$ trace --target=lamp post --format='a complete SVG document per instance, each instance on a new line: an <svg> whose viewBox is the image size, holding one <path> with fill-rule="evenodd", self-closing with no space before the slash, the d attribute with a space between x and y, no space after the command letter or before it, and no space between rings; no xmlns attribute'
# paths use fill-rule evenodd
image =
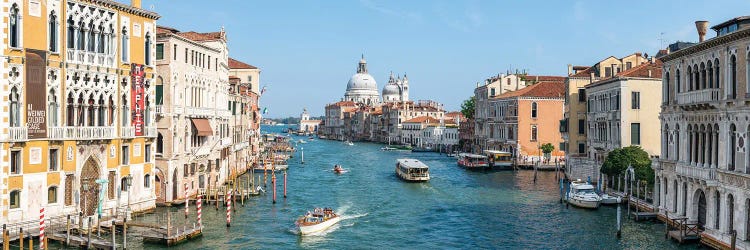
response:
<svg viewBox="0 0 750 250"><path fill-rule="evenodd" d="M131 210L130 205L130 197L132 182L132 176L133 175L129 174L125 177L125 181L126 189L128 193L128 195L127 200L128 198L127 208L124 219L123 220L123 249L127 249L127 221L130 210Z"/></svg>
<svg viewBox="0 0 750 250"><path fill-rule="evenodd" d="M127 193L127 208L125 216L127 217L129 212L131 211L130 202L130 197L132 182L132 176L131 174L127 174L129 175L125 177L125 182Z"/></svg>

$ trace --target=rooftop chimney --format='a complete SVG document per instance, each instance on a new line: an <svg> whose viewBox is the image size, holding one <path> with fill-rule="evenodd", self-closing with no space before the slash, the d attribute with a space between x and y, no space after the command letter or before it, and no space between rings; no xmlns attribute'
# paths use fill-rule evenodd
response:
<svg viewBox="0 0 750 250"><path fill-rule="evenodd" d="M572 75L573 69L572 70L572 65L570 64L566 65L568 66L568 76Z"/></svg>
<svg viewBox="0 0 750 250"><path fill-rule="evenodd" d="M707 30L709 22L707 21L696 21L695 23L699 36L699 42L703 42L705 39L705 37Z"/></svg>

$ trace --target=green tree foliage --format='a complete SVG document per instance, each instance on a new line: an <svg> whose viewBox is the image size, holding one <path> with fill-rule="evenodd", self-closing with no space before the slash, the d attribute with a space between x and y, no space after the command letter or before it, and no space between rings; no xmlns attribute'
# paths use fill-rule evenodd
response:
<svg viewBox="0 0 750 250"><path fill-rule="evenodd" d="M465 117L469 119L473 119L474 118L475 106L475 98L473 95L472 97L464 101L461 106L461 112Z"/></svg>
<svg viewBox="0 0 750 250"><path fill-rule="evenodd" d="M545 154L550 154L553 150L554 152L555 147L550 143L546 143L541 146L542 153L543 152Z"/></svg>
<svg viewBox="0 0 750 250"><path fill-rule="evenodd" d="M627 167L632 166L635 170L635 175L638 180L646 180L650 184L654 184L654 172L651 166L651 161L648 153L638 146L630 146L623 148L615 149L609 153L601 169L601 172L607 175L613 176L625 174Z"/></svg>

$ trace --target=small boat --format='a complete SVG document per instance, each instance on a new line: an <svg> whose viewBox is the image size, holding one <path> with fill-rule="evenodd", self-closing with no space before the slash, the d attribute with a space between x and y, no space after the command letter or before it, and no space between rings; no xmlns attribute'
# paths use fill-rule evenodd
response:
<svg viewBox="0 0 750 250"><path fill-rule="evenodd" d="M313 233L322 231L334 225L340 221L341 217L334 212L332 208L316 208L313 213L308 211L305 215L298 218L295 223L301 235L308 235Z"/></svg>
<svg viewBox="0 0 750 250"><path fill-rule="evenodd" d="M595 191L595 187L587 182L581 181L580 179L570 183L570 189L567 195L566 199L568 203L577 207L595 209L599 207L601 203L601 198Z"/></svg>
<svg viewBox="0 0 750 250"><path fill-rule="evenodd" d="M311 136L307 138L310 140L314 140L314 138L315 137Z"/></svg>
<svg viewBox="0 0 750 250"><path fill-rule="evenodd" d="M396 148L394 148L386 146L387 147L382 147L381 150L384 151L389 151L396 150Z"/></svg>
<svg viewBox="0 0 750 250"><path fill-rule="evenodd" d="M396 165L395 171L397 176L406 181L419 182L429 181L430 177L429 172L429 167L425 164L418 160L414 159L398 159Z"/></svg>
<svg viewBox="0 0 750 250"><path fill-rule="evenodd" d="M346 141L345 143L350 146L353 146L354 144L354 143L350 141Z"/></svg>
<svg viewBox="0 0 750 250"><path fill-rule="evenodd" d="M298 141L298 142L302 144L307 143L305 140L301 139Z"/></svg>
<svg viewBox="0 0 750 250"><path fill-rule="evenodd" d="M338 164L334 166L333 171L335 173L339 174L347 172L347 170L343 169L340 164L339 166Z"/></svg>
<svg viewBox="0 0 750 250"><path fill-rule="evenodd" d="M431 147L427 146L429 147L416 147L412 149L412 152L432 152L434 151Z"/></svg>
<svg viewBox="0 0 750 250"><path fill-rule="evenodd" d="M611 195L604 193L600 195L601 199L601 205L613 205L620 204L622 201L621 197Z"/></svg>
<svg viewBox="0 0 750 250"><path fill-rule="evenodd" d="M466 169L472 169L470 170L479 169L487 169L489 166L487 159L489 158L487 156L467 153L460 153L457 163L460 166Z"/></svg>

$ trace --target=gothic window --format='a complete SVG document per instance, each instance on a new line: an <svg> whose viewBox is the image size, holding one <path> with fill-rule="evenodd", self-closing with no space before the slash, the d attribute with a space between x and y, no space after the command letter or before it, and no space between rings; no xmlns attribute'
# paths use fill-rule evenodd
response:
<svg viewBox="0 0 750 250"><path fill-rule="evenodd" d="M122 118L121 122L121 126L127 126L129 122L128 116L129 112L129 109L127 105L127 95L123 95L122 97L121 104L121 118Z"/></svg>
<svg viewBox="0 0 750 250"><path fill-rule="evenodd" d="M537 104L536 102L532 102L531 107L531 118L537 118Z"/></svg>
<svg viewBox="0 0 750 250"><path fill-rule="evenodd" d="M720 66L719 61L720 60L716 59L714 61L714 73L715 79L714 84L715 88L719 88L721 87L720 74Z"/></svg>
<svg viewBox="0 0 750 250"><path fill-rule="evenodd" d="M57 52L58 29L57 21L57 17L54 11L53 10L49 16L49 50L52 52Z"/></svg>
<svg viewBox="0 0 750 250"><path fill-rule="evenodd" d="M10 47L15 48L20 47L21 31L21 16L19 8L17 4L13 4L10 10L9 35L9 43Z"/></svg>
<svg viewBox="0 0 750 250"><path fill-rule="evenodd" d="M730 72L731 96L732 100L737 98L737 81L736 76L737 70L736 59L735 55L732 55L730 59Z"/></svg>
<svg viewBox="0 0 750 250"><path fill-rule="evenodd" d="M687 68L687 77L688 91L691 91L696 90L695 82L693 78L693 74L692 69L689 65Z"/></svg>
<svg viewBox="0 0 750 250"><path fill-rule="evenodd" d="M82 19L80 22L79 20L78 30L78 34L77 39L78 37L77 44L77 49L80 50L85 50L85 42L86 38L85 31L86 26Z"/></svg>
<svg viewBox="0 0 750 250"><path fill-rule="evenodd" d="M95 100L92 93L92 95L90 95L87 101L86 109L87 111L87 126L95 126L96 104Z"/></svg>
<svg viewBox="0 0 750 250"><path fill-rule="evenodd" d="M151 185L151 178L150 174L146 174L144 177L144 188L149 188L151 187L150 183Z"/></svg>
<svg viewBox="0 0 750 250"><path fill-rule="evenodd" d="M128 36L126 27L123 27L121 34L121 46L122 60L123 62L127 62L128 60Z"/></svg>
<svg viewBox="0 0 750 250"><path fill-rule="evenodd" d="M112 96L109 97L108 106L108 113L107 117L108 121L108 126L114 126L115 116L115 112L116 106Z"/></svg>
<svg viewBox="0 0 750 250"><path fill-rule="evenodd" d="M707 63L707 72L706 79L708 87L709 88L714 88L714 81L712 61L711 63L710 59Z"/></svg>
<svg viewBox="0 0 750 250"><path fill-rule="evenodd" d="M663 91L664 95L664 99L663 101L664 103L668 103L670 99L670 95L669 88L670 79L669 72L666 72L663 82L664 89Z"/></svg>
<svg viewBox="0 0 750 250"><path fill-rule="evenodd" d="M704 89L708 88L707 83L706 76L706 71L705 64L701 62L700 67L700 81L702 89Z"/></svg>
<svg viewBox="0 0 750 250"><path fill-rule="evenodd" d="M96 108L97 114L97 126L105 126L105 112L106 114L105 108L106 110L105 102L103 96L100 96L98 102L98 104Z"/></svg>
<svg viewBox="0 0 750 250"><path fill-rule="evenodd" d="M71 49L75 48L75 25L74 20L70 17L67 22L68 27L67 40L67 48Z"/></svg>
<svg viewBox="0 0 750 250"><path fill-rule="evenodd" d="M105 31L104 26L99 26L97 44L97 52L100 53L104 53L105 51L105 46L106 42L105 35Z"/></svg>
<svg viewBox="0 0 750 250"><path fill-rule="evenodd" d="M67 115L66 119L67 123L67 126L74 126L75 117L75 113L74 98L73 93L69 93L67 100L66 109L67 107Z"/></svg>
<svg viewBox="0 0 750 250"><path fill-rule="evenodd" d="M720 223L720 217L721 203L721 199L719 191L715 191L715 216L714 227L715 229L719 229Z"/></svg>
<svg viewBox="0 0 750 250"><path fill-rule="evenodd" d="M675 84L677 92L678 94L679 92L680 94L682 85L681 87L680 74L680 70L678 69L676 70L675 79Z"/></svg>
<svg viewBox="0 0 750 250"><path fill-rule="evenodd" d="M79 94L77 106L77 114L76 112L77 124L79 126L84 126L85 122L84 118L85 104L84 97L82 93L80 94Z"/></svg>
<svg viewBox="0 0 750 250"><path fill-rule="evenodd" d="M50 90L49 94L48 95L48 122L50 126L57 126L58 122L58 109L59 105L55 91L56 90Z"/></svg>
<svg viewBox="0 0 750 250"><path fill-rule="evenodd" d="M89 24L89 25L87 33L88 33L88 37L87 41L88 49L89 52L95 52L96 36L95 27L93 22Z"/></svg>
<svg viewBox="0 0 750 250"><path fill-rule="evenodd" d="M737 143L736 128L734 124L733 123L730 127L730 143L728 146L728 148L730 152L730 156L728 164L728 170L733 171L735 170L736 158L736 152L737 150L736 145Z"/></svg>
<svg viewBox="0 0 750 250"><path fill-rule="evenodd" d="M734 199L732 194L729 194L727 198L727 210L728 216L727 220L728 224L727 229L728 232L731 232L735 230L734 225Z"/></svg>
<svg viewBox="0 0 750 250"><path fill-rule="evenodd" d="M158 133L156 143L156 151L157 155L162 155L163 153L163 141L164 139L162 133Z"/></svg>
<svg viewBox="0 0 750 250"><path fill-rule="evenodd" d="M20 103L20 99L19 90L15 87L11 88L10 99L10 125L12 127L19 127L20 125L20 114L21 110Z"/></svg>

